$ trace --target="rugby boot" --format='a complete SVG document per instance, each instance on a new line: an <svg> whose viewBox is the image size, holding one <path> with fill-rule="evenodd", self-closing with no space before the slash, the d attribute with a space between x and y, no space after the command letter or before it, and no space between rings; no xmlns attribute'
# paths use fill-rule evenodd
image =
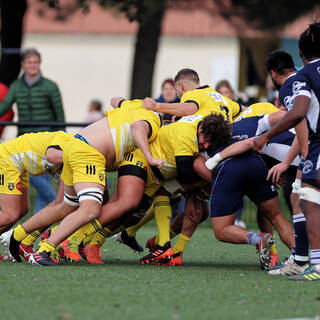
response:
<svg viewBox="0 0 320 320"><path fill-rule="evenodd" d="M271 234L267 233L260 233L261 238L260 239L259 243L256 245L257 251L259 255L260 265L261 269L268 269L268 264L269 264L271 260L271 256L270 253L271 247L274 243L274 240Z"/></svg>
<svg viewBox="0 0 320 320"><path fill-rule="evenodd" d="M104 264L100 257L100 249L99 245L93 245L87 244L84 249L83 252L84 256L86 257L86 261L91 264Z"/></svg>
<svg viewBox="0 0 320 320"><path fill-rule="evenodd" d="M170 257L168 256L173 255L173 251L171 247L170 241L169 241L165 243L164 246L157 245L155 250L151 252L147 255L141 258L140 261L141 264L145 264L152 263L160 259Z"/></svg>
<svg viewBox="0 0 320 320"><path fill-rule="evenodd" d="M47 266L60 266L60 262L53 257L51 256L50 252L42 251L43 252L38 252L31 255L29 261L30 263L34 265Z"/></svg>
<svg viewBox="0 0 320 320"><path fill-rule="evenodd" d="M26 245L22 243L20 243L19 250L19 254L28 262L29 262L30 256L34 253L33 248L33 246L31 245Z"/></svg>
<svg viewBox="0 0 320 320"><path fill-rule="evenodd" d="M162 258L162 259L156 261L156 265L163 266L181 266L182 264L182 252L180 252L173 254L173 255L166 258Z"/></svg>

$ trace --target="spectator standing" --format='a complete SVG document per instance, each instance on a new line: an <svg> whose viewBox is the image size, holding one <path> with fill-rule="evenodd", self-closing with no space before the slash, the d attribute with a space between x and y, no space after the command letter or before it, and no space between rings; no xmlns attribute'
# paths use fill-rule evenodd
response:
<svg viewBox="0 0 320 320"><path fill-rule="evenodd" d="M180 101L180 100L177 96L174 80L170 78L164 80L161 86L161 95L154 101L161 103L175 103ZM164 114L163 117L164 124L167 124L173 122L175 117L169 114Z"/></svg>
<svg viewBox="0 0 320 320"><path fill-rule="evenodd" d="M102 111L102 103L98 100L92 100L89 105L88 112L84 120L85 123L92 123L103 118L104 115Z"/></svg>
<svg viewBox="0 0 320 320"><path fill-rule="evenodd" d="M38 121L65 122L64 114L60 92L57 85L52 81L42 76L40 69L41 59L40 53L35 49L27 49L22 56L21 64L24 71L21 77L16 80L10 85L8 93L0 104L0 117L10 110L13 104L17 104L18 115L19 121ZM48 203L54 200L56 194L50 183L50 175L41 175L36 177L30 176L30 183L36 188L37 192L34 212L38 211ZM18 136L26 133L44 131L51 131L64 130L64 127L58 127L44 126L38 127L34 126L18 126Z"/></svg>
<svg viewBox="0 0 320 320"><path fill-rule="evenodd" d="M11 109L0 117L0 121L12 121L14 117L14 112L12 108ZM6 95L8 91L8 87L5 84L1 83L0 84L0 102L3 100ZM4 126L0 126L0 138L1 138L4 128Z"/></svg>

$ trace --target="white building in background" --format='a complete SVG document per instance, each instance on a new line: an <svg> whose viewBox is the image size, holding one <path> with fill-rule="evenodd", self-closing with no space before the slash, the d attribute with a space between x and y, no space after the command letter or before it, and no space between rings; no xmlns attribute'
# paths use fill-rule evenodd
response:
<svg viewBox="0 0 320 320"><path fill-rule="evenodd" d="M105 10L93 4L90 13L85 15L79 11L64 22L60 22L38 15L39 2L35 0L30 0L28 12L25 17L25 31L22 48L35 47L42 53L42 71L45 76L57 82L62 94L67 122L80 122L84 119L90 99L96 98L102 101L106 110L109 106L110 98L114 96L129 97L132 64L134 52L135 36L137 29L137 23L129 23L125 16L114 10ZM163 80L169 77L174 77L179 69L187 67L195 69L199 74L202 85L207 84L213 86L221 79L228 79L237 90L239 75L239 60L240 49L238 37L235 31L226 20L205 10L182 10L170 8L164 16L162 35L155 68L153 86L153 96L157 97L160 93L160 87ZM294 25L283 32L286 37L297 38L303 27L298 28ZM240 36L255 37L261 37L262 33L252 32L245 27L245 33ZM10 128L10 136L15 135Z"/></svg>

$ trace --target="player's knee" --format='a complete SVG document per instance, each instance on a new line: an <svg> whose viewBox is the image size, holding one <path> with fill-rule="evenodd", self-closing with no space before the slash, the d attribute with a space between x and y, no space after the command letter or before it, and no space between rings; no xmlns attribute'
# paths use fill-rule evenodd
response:
<svg viewBox="0 0 320 320"><path fill-rule="evenodd" d="M2 211L1 213L3 224L4 225L9 225L13 224L19 220L19 218L23 216L21 212L6 212Z"/></svg>
<svg viewBox="0 0 320 320"><path fill-rule="evenodd" d="M216 239L220 241L224 241L225 239L224 235L222 231L223 230L218 229L220 230L214 230L215 235Z"/></svg>

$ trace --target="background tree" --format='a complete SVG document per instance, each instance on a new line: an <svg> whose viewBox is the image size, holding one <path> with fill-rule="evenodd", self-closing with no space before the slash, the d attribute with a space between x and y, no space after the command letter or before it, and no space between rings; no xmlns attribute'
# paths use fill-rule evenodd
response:
<svg viewBox="0 0 320 320"><path fill-rule="evenodd" d="M161 27L164 13L166 9L167 0L78 0L68 1L66 5L58 0L39 0L40 2L45 3L51 8L55 10L56 14L55 18L62 21L66 19L76 11L80 9L85 13L90 10L90 6L94 1L104 8L114 8L125 14L129 21L136 21L139 25L135 46L135 50L131 80L131 90L130 94L132 98L143 98L147 96L151 96L152 86L152 81L159 41L161 33ZM44 9L39 11L40 15L45 15Z"/></svg>
<svg viewBox="0 0 320 320"><path fill-rule="evenodd" d="M1 18L1 48L0 75L0 82L8 86L18 77L20 70L20 57L19 50L7 50L10 49L20 49L21 47L23 27L23 18L27 8L26 0L0 0Z"/></svg>
<svg viewBox="0 0 320 320"><path fill-rule="evenodd" d="M105 8L114 8L125 14L130 21L137 21L139 25L135 46L135 53L134 57L131 81L131 97L140 98L147 96L151 96L152 80L157 51L161 34L161 27L164 14L168 6L177 6L182 10L187 10L200 9L208 11L212 10L213 17L217 15L217 12L228 20L239 36L243 33L243 29L248 25L257 29L273 32L302 15L311 10L319 3L318 0L310 0L306 1L296 0L262 0L170 0L71 0L67 1L51 0L37 0L40 2L46 4L46 8L53 8L56 12L56 19L63 20L67 18L76 11L80 9L85 12L89 11L91 3L96 3ZM45 15L45 9L41 9L39 13Z"/></svg>

